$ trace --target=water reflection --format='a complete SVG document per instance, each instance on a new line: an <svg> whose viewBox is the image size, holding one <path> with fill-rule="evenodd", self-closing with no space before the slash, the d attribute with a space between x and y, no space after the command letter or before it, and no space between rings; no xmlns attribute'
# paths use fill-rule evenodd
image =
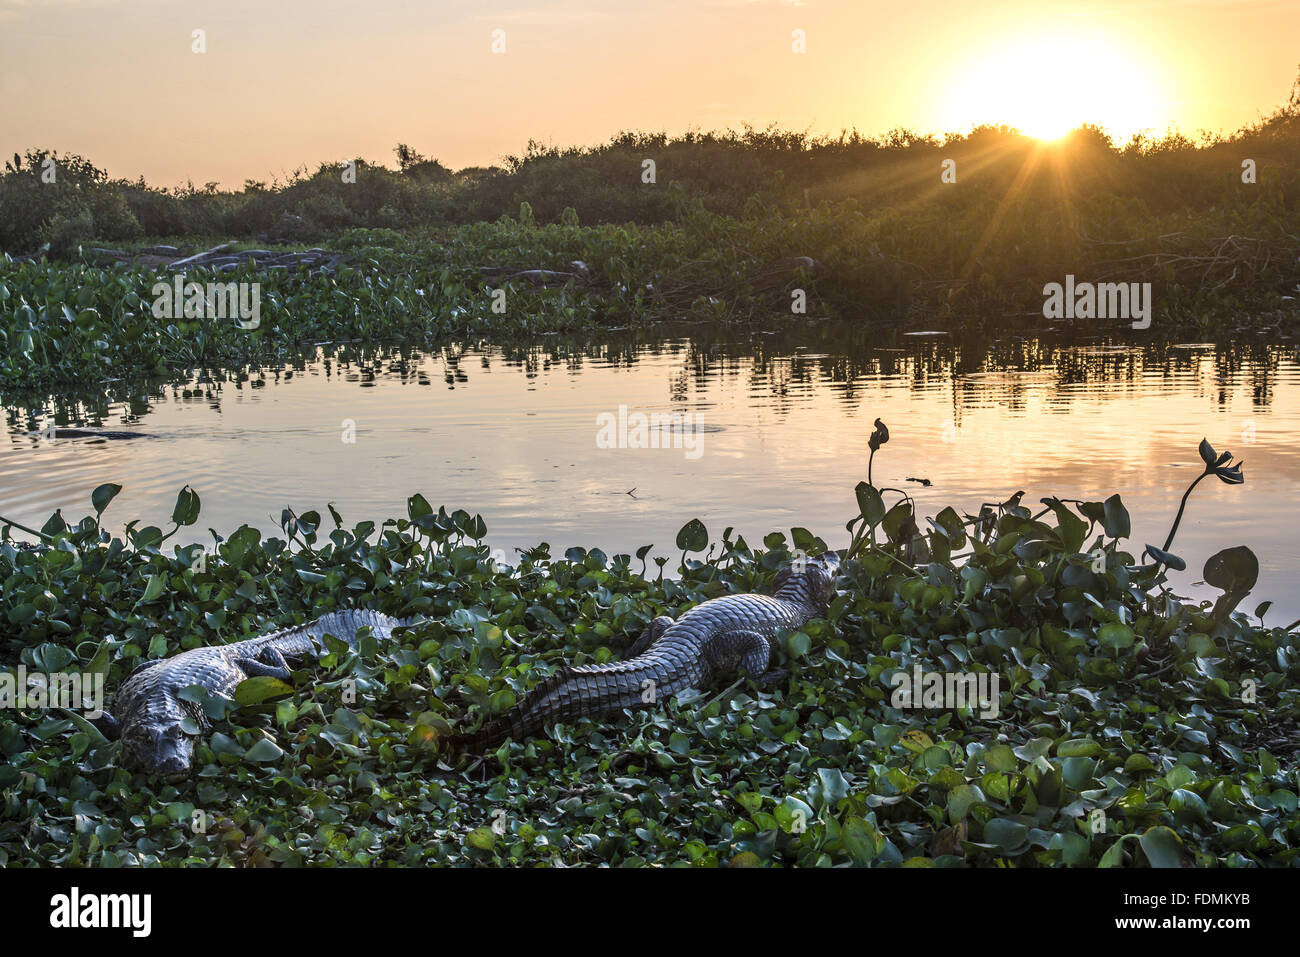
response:
<svg viewBox="0 0 1300 957"><path fill-rule="evenodd" d="M686 519L700 516L716 535L727 525L752 538L797 523L842 545L854 484L864 476L869 425L879 415L894 436L876 460L877 484L902 486L907 476L929 478L931 487L908 486L928 515L949 504L968 511L1024 488L1031 503L1048 494L1089 499L1120 491L1134 516L1134 553L1146 542L1162 543L1203 436L1246 459L1245 487L1206 486L1194 496L1176 546L1196 573L1207 556L1223 546L1248 543L1262 559L1261 584L1243 606L1274 598L1276 616L1300 617L1300 596L1290 596L1300 554L1281 516L1291 514L1300 472L1300 367L1293 344L1263 343L1130 345L1023 337L986 341L907 337L860 326L825 324L787 331L726 329L624 330L592 343L552 336L528 343L457 342L435 351L331 344L271 370L210 370L170 383L106 383L92 394L2 398L10 431L0 448L0 514L38 526L59 506L69 518L86 513L92 487L110 480L126 486L109 516L164 524L180 485L193 484L204 500L199 527L228 532L244 521L272 534L282 507L319 508L332 500L349 522L400 515L411 492L484 515L494 547L596 545L615 553L653 542L667 548ZM620 407L648 412L690 412L704 421L703 456L690 460L680 450L599 448L596 417ZM153 437L130 442L42 441L30 434L51 424L142 430Z"/></svg>

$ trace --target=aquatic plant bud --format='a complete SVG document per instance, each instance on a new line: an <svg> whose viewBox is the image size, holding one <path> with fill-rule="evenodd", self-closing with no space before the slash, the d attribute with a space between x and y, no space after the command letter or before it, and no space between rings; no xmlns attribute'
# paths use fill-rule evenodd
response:
<svg viewBox="0 0 1300 957"><path fill-rule="evenodd" d="M889 441L889 434L887 426L883 423L881 419L877 418L874 423L875 429L872 434L869 441L869 449L874 452L881 446Z"/></svg>
<svg viewBox="0 0 1300 957"><path fill-rule="evenodd" d="M1214 470L1215 474L1226 484L1244 484L1244 476L1241 471L1245 461L1241 461L1230 467L1219 467Z"/></svg>

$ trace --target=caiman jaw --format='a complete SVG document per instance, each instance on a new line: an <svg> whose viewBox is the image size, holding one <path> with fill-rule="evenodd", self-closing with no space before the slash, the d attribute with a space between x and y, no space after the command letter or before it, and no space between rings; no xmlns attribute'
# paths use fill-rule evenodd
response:
<svg viewBox="0 0 1300 957"><path fill-rule="evenodd" d="M122 739L137 764L171 781L186 778L192 769L194 739L175 726L155 734L146 733L138 737Z"/></svg>

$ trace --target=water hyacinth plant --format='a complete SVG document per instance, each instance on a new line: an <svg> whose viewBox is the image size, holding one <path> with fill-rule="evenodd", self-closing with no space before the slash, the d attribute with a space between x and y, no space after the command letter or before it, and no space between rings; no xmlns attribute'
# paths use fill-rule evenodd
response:
<svg viewBox="0 0 1300 957"><path fill-rule="evenodd" d="M545 543L522 551L513 567L492 559L482 518L410 497L407 516L348 526L336 511L284 510L283 537L266 538L247 526L213 537L204 562L157 527L132 521L119 539L101 524L117 486L96 490L93 515L70 524L57 514L39 530L48 548L20 549L0 526L0 660L35 671L102 673L110 690L146 661L355 605L426 619L388 644L339 645L270 700L237 691L234 703L212 702L213 731L198 742L194 777L169 784L121 767L116 746L70 715L30 704L0 711L0 862L75 865L479 864L1037 866L1295 865L1300 844L1295 756L1299 749L1300 634L1153 591L1159 566L1141 568L1123 548L1130 518L1118 494L1098 503L1049 499L1036 515L1015 496L968 516L946 507L921 532L908 498L885 510L879 491L864 481L841 580L827 616L781 638L774 663L789 671L789 682L706 698L686 695L617 719L579 720L502 747L475 771L445 746L451 730L506 711L540 678L567 664L612 661L651 619L724 593L767 590L782 563L828 546L805 528L769 533L756 549L728 529L716 541L698 519L683 524L677 576L650 578L632 556L576 547L554 557ZM890 692L899 673L997 675L996 714L968 706L901 708ZM1206 578L1228 594L1244 584L1242 559L1228 557ZM182 489L172 517L175 528L197 525L199 494ZM201 832L189 826L198 808L212 824ZM1238 693L1248 679L1258 697Z"/></svg>
<svg viewBox="0 0 1300 957"><path fill-rule="evenodd" d="M1183 559L1169 551L1183 516L1188 499L1191 493L1202 480L1211 475L1216 475L1224 484L1235 485L1243 484L1245 480L1242 471L1244 461L1229 465L1233 457L1231 452L1226 451L1219 455L1207 440L1203 437L1198 448L1199 454L1204 464L1204 470L1189 486L1183 495L1173 524L1163 546L1159 549L1149 543L1146 547L1146 554L1158 562L1180 571L1185 570L1187 566Z"/></svg>

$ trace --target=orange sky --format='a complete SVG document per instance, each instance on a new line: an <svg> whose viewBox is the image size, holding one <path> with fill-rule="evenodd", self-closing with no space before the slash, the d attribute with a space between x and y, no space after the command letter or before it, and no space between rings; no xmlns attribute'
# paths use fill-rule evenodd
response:
<svg viewBox="0 0 1300 957"><path fill-rule="evenodd" d="M540 0L536 2L357 0L0 0L0 156L38 146L79 152L115 176L143 176L158 185L284 178L295 166L358 156L393 166L392 147L400 140L454 168L495 163L533 138L558 145L598 143L621 129L682 131L772 124L819 133L852 126L872 135L899 126L934 133L982 122L1006 122L1045 134L1085 116L1126 137L1134 128L1232 131L1285 101L1300 62L1300 0L1166 0L976 3L941 0L911 4L834 0L699 0L636 4L625 0ZM791 52L793 30L805 30L807 53ZM505 30L506 53L491 52L493 29ZM206 53L191 52L195 28L206 32Z"/></svg>

